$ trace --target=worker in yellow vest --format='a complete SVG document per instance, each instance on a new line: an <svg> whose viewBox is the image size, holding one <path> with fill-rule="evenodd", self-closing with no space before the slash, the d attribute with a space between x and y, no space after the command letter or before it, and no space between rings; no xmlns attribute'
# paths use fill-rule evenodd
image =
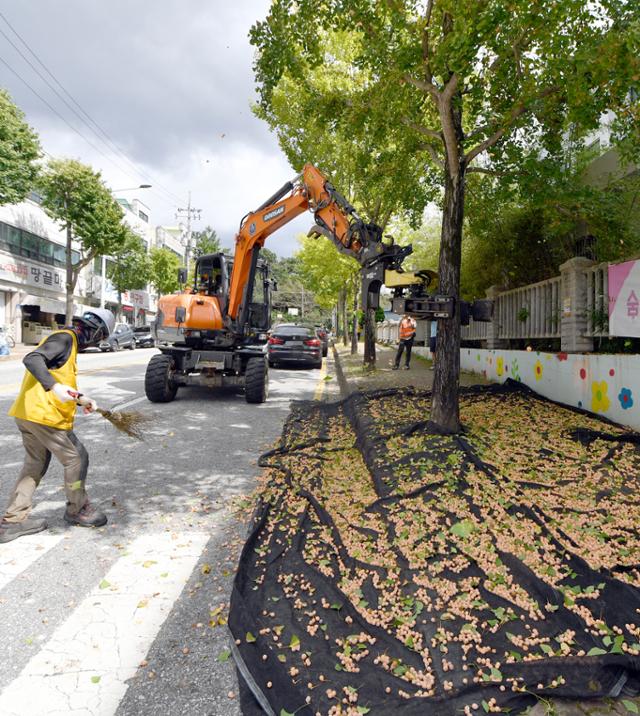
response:
<svg viewBox="0 0 640 716"><path fill-rule="evenodd" d="M410 365L411 351L415 337L417 324L412 317L405 313L402 318L399 325L399 344L393 367L396 371L399 367L403 351L406 351L405 358L405 364L404 369L409 371Z"/></svg>
<svg viewBox="0 0 640 716"><path fill-rule="evenodd" d="M21 536L39 532L47 528L46 520L29 518L33 495L48 467L52 453L64 467L64 482L67 504L64 519L67 523L86 527L101 526L107 523L107 516L89 503L85 488L88 460L87 451L74 433L73 427L79 393L77 389L77 351L96 345L109 336L115 325L114 315L106 309L91 309L81 317L73 319L71 327L53 332L23 359L26 371L19 394L8 414L14 417L21 435L26 454L23 468L16 483L0 526L0 543L8 542ZM83 410L91 413L97 406L90 400Z"/></svg>

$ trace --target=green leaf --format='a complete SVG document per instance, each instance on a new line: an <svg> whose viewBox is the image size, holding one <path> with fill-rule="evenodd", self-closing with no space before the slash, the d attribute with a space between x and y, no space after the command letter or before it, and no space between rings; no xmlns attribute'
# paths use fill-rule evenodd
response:
<svg viewBox="0 0 640 716"><path fill-rule="evenodd" d="M501 671L495 668L491 668L491 678L496 681L502 681L503 676L502 675Z"/></svg>
<svg viewBox="0 0 640 716"><path fill-rule="evenodd" d="M603 655L607 653L605 650L597 647L594 647L587 652L587 656L594 656Z"/></svg>
<svg viewBox="0 0 640 716"><path fill-rule="evenodd" d="M366 714L370 712L371 709L369 707L363 706L358 706L357 709L358 713L362 714Z"/></svg>
<svg viewBox="0 0 640 716"><path fill-rule="evenodd" d="M91 682L95 684L99 683L101 679L101 676L92 676L91 678Z"/></svg>
<svg viewBox="0 0 640 716"><path fill-rule="evenodd" d="M280 712L280 716L295 716L295 712L290 712L283 708L282 708Z"/></svg>
<svg viewBox="0 0 640 716"><path fill-rule="evenodd" d="M226 662L229 658L231 654L231 650L224 650L224 651L220 653L216 659L216 661L222 663Z"/></svg>
<svg viewBox="0 0 640 716"><path fill-rule="evenodd" d="M335 610L339 610L341 609L343 605L340 603L335 602L330 605L330 608Z"/></svg>
<svg viewBox="0 0 640 716"><path fill-rule="evenodd" d="M105 579L103 579L99 584L99 588L101 589L105 589L112 585Z"/></svg>
<svg viewBox="0 0 640 716"><path fill-rule="evenodd" d="M554 654L554 650L547 644L542 643L540 647L543 652L548 655L553 656Z"/></svg>
<svg viewBox="0 0 640 716"><path fill-rule="evenodd" d="M482 706L484 711L488 713L490 709L488 702L485 700L484 699L481 703Z"/></svg>
<svg viewBox="0 0 640 716"><path fill-rule="evenodd" d="M291 638L289 646L291 648L296 646L300 644L300 640L298 636L294 634Z"/></svg>
<svg viewBox="0 0 640 716"><path fill-rule="evenodd" d="M282 663L286 663L286 655L282 654L278 654L277 659Z"/></svg>
<svg viewBox="0 0 640 716"><path fill-rule="evenodd" d="M467 538L473 532L475 528L474 523L470 520L465 519L451 526L450 531L453 535L463 538Z"/></svg>
<svg viewBox="0 0 640 716"><path fill-rule="evenodd" d="M251 632L247 632L246 635L245 639L247 643L252 643L256 642L256 638Z"/></svg>
<svg viewBox="0 0 640 716"><path fill-rule="evenodd" d="M629 713L638 714L640 713L640 710L638 706L635 702L625 699L623 699L622 702L626 709Z"/></svg>

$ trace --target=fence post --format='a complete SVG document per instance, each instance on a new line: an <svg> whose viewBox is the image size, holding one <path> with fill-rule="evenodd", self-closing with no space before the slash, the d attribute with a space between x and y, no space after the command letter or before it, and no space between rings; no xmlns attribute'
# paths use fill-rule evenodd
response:
<svg viewBox="0 0 640 716"><path fill-rule="evenodd" d="M561 278L561 351L577 353L593 351L594 343L592 338L586 335L588 328L588 317L586 308L587 298L587 279L584 271L597 263L584 257L575 257L567 261L560 266Z"/></svg>
<svg viewBox="0 0 640 716"><path fill-rule="evenodd" d="M486 348L492 350L497 349L506 348L509 343L505 340L500 338L501 330L498 296L502 290L500 286L494 285L487 289L486 294L487 299L491 299L494 303L492 320L487 325Z"/></svg>

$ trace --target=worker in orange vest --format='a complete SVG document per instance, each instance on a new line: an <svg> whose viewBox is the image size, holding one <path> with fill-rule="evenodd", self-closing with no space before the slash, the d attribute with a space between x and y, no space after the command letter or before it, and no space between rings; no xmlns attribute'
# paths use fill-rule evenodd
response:
<svg viewBox="0 0 640 716"><path fill-rule="evenodd" d="M416 332L416 322L412 317L405 313L402 318L399 325L399 344L394 363L393 370L398 370L402 355L406 349L404 370L409 370L410 364L411 352Z"/></svg>

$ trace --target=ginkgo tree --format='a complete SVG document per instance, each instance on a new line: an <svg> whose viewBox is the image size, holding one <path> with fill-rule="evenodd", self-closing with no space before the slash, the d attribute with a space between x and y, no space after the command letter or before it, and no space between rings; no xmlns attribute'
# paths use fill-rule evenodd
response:
<svg viewBox="0 0 640 716"><path fill-rule="evenodd" d="M314 110L324 116L331 110L331 122L353 137L393 135L400 141L419 139L420 151L439 172L443 212L439 266L439 292L457 297L459 291L466 176L470 171L503 173L517 168L522 155L536 145L540 153L558 148L570 127L574 137L596 130L605 111L614 111L613 140L620 143L625 157L638 153L640 112L634 89L640 82L640 3L623 0L391 0L381 2L375 0L273 0L268 17L252 27L251 40L258 50L255 67L262 105L266 107L285 72L299 81L335 60L325 51L327 34L348 31L357 43L350 70L355 81L341 91L315 92ZM445 432L459 431L458 391L460 326L458 320L440 320L431 419Z"/></svg>
<svg viewBox="0 0 640 716"><path fill-rule="evenodd" d="M355 206L365 221L375 223L387 234L391 218L402 215L413 225L419 224L426 201L433 196L433 182L415 182L415 176L428 171L425 160L416 149L416 143L410 136L401 141L391 132L355 134L336 120L330 99L316 106L315 97L340 98L364 82L364 76L354 76L352 70L359 44L356 37L345 31L323 36L324 52L333 59L300 78L286 71L266 100L254 107L255 114L266 121L277 136L281 147L293 167L299 171L307 161L318 166L328 177L333 186ZM371 366L375 364L375 309L371 308L366 314L364 337L364 364Z"/></svg>

